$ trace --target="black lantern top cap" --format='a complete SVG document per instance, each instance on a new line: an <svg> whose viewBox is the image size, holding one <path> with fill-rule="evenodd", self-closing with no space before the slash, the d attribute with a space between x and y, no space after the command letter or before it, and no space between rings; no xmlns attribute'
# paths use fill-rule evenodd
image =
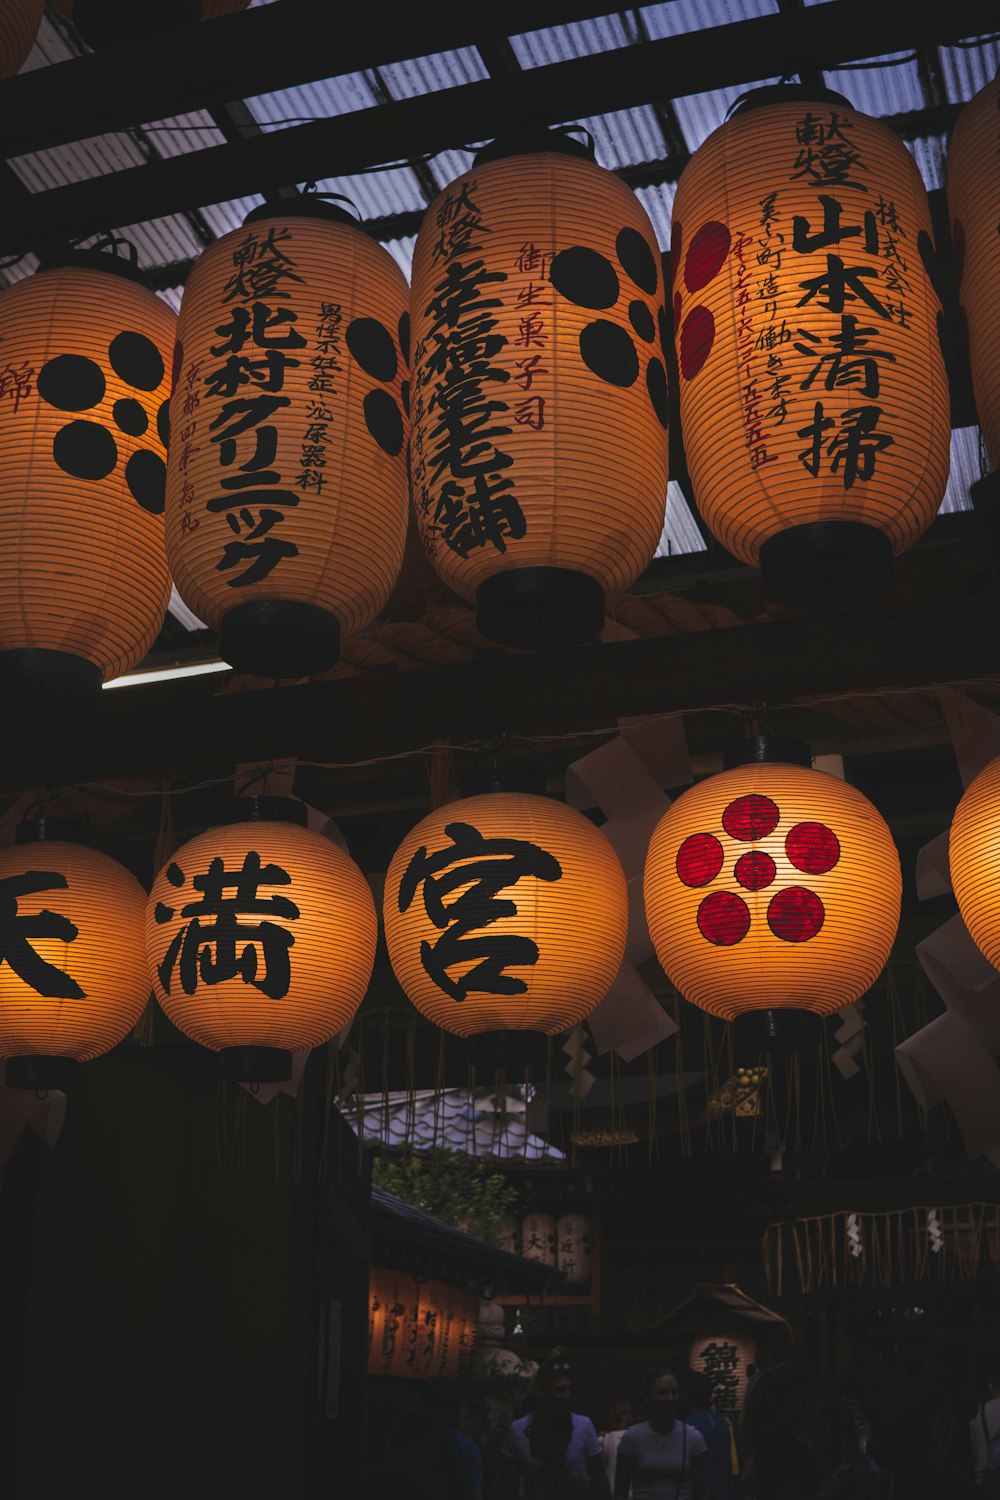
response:
<svg viewBox="0 0 1000 1500"><path fill-rule="evenodd" d="M581 126L571 126L552 129L536 126L509 132L482 147L474 157L473 166L477 167L493 161L524 155L548 153L562 154L590 161L595 161L595 151L592 136ZM582 141L574 137L570 132L575 129L583 131L587 139Z"/></svg>
<svg viewBox="0 0 1000 1500"><path fill-rule="evenodd" d="M136 260L127 257L114 250L113 245L106 248L92 247L86 248L62 247L39 250L39 273L68 267L94 270L130 280L153 292L151 279L139 266ZM129 244L129 249L134 250L129 242L120 242Z"/></svg>
<svg viewBox="0 0 1000 1500"><path fill-rule="evenodd" d="M231 822L274 821L292 823L305 828L308 823L308 812L305 804L297 798L256 795L236 797L231 810Z"/></svg>
<svg viewBox="0 0 1000 1500"><path fill-rule="evenodd" d="M811 748L802 740L768 734L756 734L747 736L734 736L726 740L723 749L723 763L726 770L752 764L792 764L812 768Z"/></svg>
<svg viewBox="0 0 1000 1500"><path fill-rule="evenodd" d="M742 95L733 104L728 115L729 119L748 113L754 110L776 104L791 103L816 104L821 105L834 104L853 109L851 102L843 95L830 89L789 83L763 85Z"/></svg>
<svg viewBox="0 0 1000 1500"><path fill-rule="evenodd" d="M322 196L311 193L303 193L293 197L263 204L251 210L242 221L244 226L257 222L279 218L296 217L309 218L347 224L367 234L353 201L341 195Z"/></svg>

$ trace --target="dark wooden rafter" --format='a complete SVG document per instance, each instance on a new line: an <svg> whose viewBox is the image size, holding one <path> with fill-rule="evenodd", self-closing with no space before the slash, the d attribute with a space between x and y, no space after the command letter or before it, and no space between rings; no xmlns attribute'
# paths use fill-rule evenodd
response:
<svg viewBox="0 0 1000 1500"><path fill-rule="evenodd" d="M495 136L510 126L515 106L508 77L497 77L229 143L34 195L28 204L10 204L0 232L0 254L10 254L31 244L116 227L125 214L132 223L336 173L345 174ZM990 0L954 0L946 7L889 0L874 8L868 0L832 0L796 13L766 16L525 71L517 80L516 117L520 123L554 123L580 115L591 115L801 70L822 58L826 65L904 47L922 47L988 31L996 16ZM12 105L44 98L58 115L75 92L67 71L94 60L82 59L33 74L31 93L9 94L18 77L0 86L0 136L11 150L31 149L31 140L10 146L17 122ZM304 0L280 0L277 4L220 20L204 32L290 7L295 11ZM146 49L133 59L136 70L159 74L164 56ZM345 66L345 51L331 48L339 70ZM58 83L44 74L64 74L64 88L57 99ZM170 114L182 107L174 97L162 107ZM454 46L462 33L453 28L444 44ZM196 56L205 45L200 38L187 44ZM128 49L120 48L116 67L122 70ZM136 99L135 105L148 120L149 105ZM428 39L421 37L414 48L426 52ZM381 5L366 11L384 16Z"/></svg>

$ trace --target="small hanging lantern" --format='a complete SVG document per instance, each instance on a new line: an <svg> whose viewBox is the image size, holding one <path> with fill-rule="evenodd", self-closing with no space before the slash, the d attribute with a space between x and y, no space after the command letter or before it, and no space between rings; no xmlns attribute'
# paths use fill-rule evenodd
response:
<svg viewBox="0 0 1000 1500"><path fill-rule="evenodd" d="M644 875L646 914L657 957L671 981L688 1001L729 1022L754 1015L767 1041L778 1040L780 1017L794 1022L802 1012L825 1017L858 999L875 982L891 951L900 913L901 875L898 855L888 826L866 797L844 781L812 769L808 748L794 741L772 741L763 736L746 740L726 758L731 768L696 784L675 801L657 825L650 843Z"/></svg>
<svg viewBox="0 0 1000 1500"><path fill-rule="evenodd" d="M246 1081L278 1081L290 1077L291 1053L322 1045L351 1020L363 998L374 966L378 919L369 887L355 863L336 844L305 827L307 809L293 798L239 798L234 823L201 834L180 848L156 878L146 912L146 944L150 977L158 1002L176 1027L204 1047L221 1052L228 1073Z"/></svg>
<svg viewBox="0 0 1000 1500"><path fill-rule="evenodd" d="M966 319L972 380L982 434L994 467L1000 470L1000 238L997 205L1000 200L1000 153L997 142L1000 114L1000 74L977 93L962 111L952 135L947 158L947 193L959 279L959 295Z"/></svg>
<svg viewBox="0 0 1000 1500"><path fill-rule="evenodd" d="M0 79L15 75L27 58L35 41L44 11L45 0L0 0Z"/></svg>
<svg viewBox="0 0 1000 1500"><path fill-rule="evenodd" d="M641 203L619 178L595 165L592 149L560 131L527 131L482 149L468 172L454 181L427 210L414 252L412 298L414 321L412 487L418 527L430 561L450 589L476 603L478 628L489 638L512 646L536 646L594 638L603 627L605 594L626 588L650 562L662 531L668 467L666 374L662 356L663 282L657 239Z"/></svg>
<svg viewBox="0 0 1000 1500"><path fill-rule="evenodd" d="M987 764L966 789L954 814L949 837L949 861L952 884L961 916L975 943L993 967L1000 967L1000 885L998 857L1000 852L1000 762L1000 756Z"/></svg>
<svg viewBox="0 0 1000 1500"><path fill-rule="evenodd" d="M464 1037L488 1029L529 1029L553 1035L577 1025L601 1002L617 975L624 953L628 913L627 888L621 866L609 842L583 815L559 802L522 793L493 792L445 805L421 821L403 841L392 860L386 879L383 911L388 953L396 976L413 1004L436 1025Z"/></svg>
<svg viewBox="0 0 1000 1500"><path fill-rule="evenodd" d="M120 256L81 250L47 262L48 267L0 292L0 346L6 379L0 385L0 468L5 476L0 501L0 676L54 693L87 693L131 668L148 653L161 627L170 591L163 532L166 422L175 315L146 285L140 272Z"/></svg>
<svg viewBox="0 0 1000 1500"><path fill-rule="evenodd" d="M76 841L76 825L40 818L19 825L14 846L0 851L0 926L2 930L0 973L0 1056L7 1058L5 1080L10 1085L35 1089L64 1088L71 1081L78 1065L106 1053L128 1034L144 1010L150 995L141 934L147 896L133 875L111 858Z"/></svg>
<svg viewBox="0 0 1000 1500"><path fill-rule="evenodd" d="M253 210L241 229L221 237L196 262L185 288L178 329L177 376L167 488L166 535L171 572L185 604L220 633L220 654L239 670L273 678L311 675L336 663L342 635L357 635L374 619L388 597L401 565L407 521L408 294L405 279L391 256L343 209L314 197Z"/></svg>
<svg viewBox="0 0 1000 1500"><path fill-rule="evenodd" d="M247 8L250 0L54 0L56 9L72 22L82 41L95 50L124 41L155 37L201 21L205 21Z"/></svg>
<svg viewBox="0 0 1000 1500"><path fill-rule="evenodd" d="M672 242L674 313L685 451L701 516L722 545L743 562L760 566L765 594L780 602L810 609L873 596L891 581L892 557L912 546L932 522L944 494L950 463L950 401L937 327L942 311L931 278L934 250L928 197L916 164L897 134L828 91L776 85L746 95L730 119L704 142L682 174L674 203Z"/></svg>

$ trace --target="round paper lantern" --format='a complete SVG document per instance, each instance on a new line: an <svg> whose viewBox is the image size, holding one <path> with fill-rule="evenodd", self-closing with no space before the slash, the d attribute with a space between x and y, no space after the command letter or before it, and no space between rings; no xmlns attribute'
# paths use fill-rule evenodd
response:
<svg viewBox="0 0 1000 1500"><path fill-rule="evenodd" d="M74 826L41 819L20 825L15 846L0 851L0 1056L6 1057L6 1083L31 1088L62 1088L70 1081L78 1063L101 1056L122 1040L138 1021L150 997L142 937L146 895L133 875L105 854L69 840Z"/></svg>
<svg viewBox="0 0 1000 1500"><path fill-rule="evenodd" d="M247 8L250 0L55 0L56 8L71 21L80 38L94 49L124 41L157 36L200 21L208 20Z"/></svg>
<svg viewBox="0 0 1000 1500"><path fill-rule="evenodd" d="M270 677L303 677L335 663L341 635L356 635L372 621L387 599L401 565L408 512L406 471L408 320L407 284L395 262L343 209L310 199L252 211L242 228L217 240L196 263L186 284L180 316L166 511L167 550L174 579L187 606L220 633L221 655L240 670Z"/></svg>
<svg viewBox="0 0 1000 1500"><path fill-rule="evenodd" d="M28 56L35 41L44 11L45 0L0 0L0 78L10 77L17 73Z"/></svg>
<svg viewBox="0 0 1000 1500"><path fill-rule="evenodd" d="M811 769L805 752L805 763L746 763L697 783L675 801L657 825L650 842L644 877L646 914L657 957L673 984L688 1001L729 1022L752 1012L798 1010L826 1017L857 999L875 982L891 951L900 913L901 875L898 855L886 822L863 794L842 780Z"/></svg>
<svg viewBox="0 0 1000 1500"><path fill-rule="evenodd" d="M594 637L604 625L604 594L623 589L648 565L662 532L667 476L667 386L661 346L663 283L656 237L641 203L619 178L597 166L590 150L560 132L539 131L489 146L428 208L414 249L412 298L414 322L412 484L418 527L430 560L445 583L463 598L476 601L478 626L490 639L521 647Z"/></svg>
<svg viewBox="0 0 1000 1500"><path fill-rule="evenodd" d="M962 111L951 137L947 161L947 193L959 279L959 293L967 324L972 381L983 437L993 465L1000 469L1000 232L997 205L1000 200L1000 153L996 144L1000 127L1000 76L981 89Z"/></svg>
<svg viewBox="0 0 1000 1500"><path fill-rule="evenodd" d="M941 307L929 274L934 254L928 198L916 164L896 133L854 109L838 94L783 86L756 90L696 152L680 179L673 209L672 257L676 340L685 449L700 513L713 534L736 558L761 568L764 590L773 600L808 608L877 594L891 579L892 556L913 545L933 519L945 491L950 461L950 404L938 330Z"/></svg>
<svg viewBox="0 0 1000 1500"><path fill-rule="evenodd" d="M988 763L967 788L956 809L949 836L949 859L952 884L962 918L974 941L991 964L1000 968L1000 863L1000 761L1000 756Z"/></svg>
<svg viewBox="0 0 1000 1500"><path fill-rule="evenodd" d="M170 591L163 532L166 414L175 317L170 308L146 288L127 262L108 254L81 252L0 292L0 469L5 477L0 495L0 675L46 685L55 691L89 691L130 669L148 653L161 627Z"/></svg>
<svg viewBox="0 0 1000 1500"><path fill-rule="evenodd" d="M580 812L542 797L496 791L445 805L421 821L397 849L387 874L383 909L388 953L397 978L414 1005L436 1025L464 1037L488 1029L530 1029L553 1035L576 1026L601 1002L616 977L623 958L628 916L627 886L617 855L602 834Z"/></svg>
<svg viewBox="0 0 1000 1500"><path fill-rule="evenodd" d="M524 1216L522 1224L522 1257L553 1267L557 1266L557 1222L554 1216L548 1213L534 1211Z"/></svg>
<svg viewBox="0 0 1000 1500"><path fill-rule="evenodd" d="M351 1020L364 996L373 968L377 937L377 917L369 886L355 863L336 844L305 827L305 806L288 798L240 798L236 815L246 819L199 835L180 848L155 880L146 913L146 948L154 991L167 1016L180 1030L207 1049L221 1051L232 1074L262 1080L288 1078L292 1054L324 1043Z"/></svg>

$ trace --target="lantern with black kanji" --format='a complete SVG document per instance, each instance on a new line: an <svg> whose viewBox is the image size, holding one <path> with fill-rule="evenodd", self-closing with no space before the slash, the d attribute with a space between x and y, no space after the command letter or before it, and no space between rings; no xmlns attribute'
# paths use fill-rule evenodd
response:
<svg viewBox="0 0 1000 1500"><path fill-rule="evenodd" d="M622 965L628 920L627 890L623 870L610 843L587 818L562 803L522 793L492 792L447 804L420 821L397 849L387 874L383 910L388 953L397 978L413 1004L437 1026L465 1037L489 1029L528 1029L553 1035L578 1025L605 997Z"/></svg>
<svg viewBox="0 0 1000 1500"><path fill-rule="evenodd" d="M0 292L0 465L4 478L0 501L0 676L57 693L97 691L102 681L125 673L148 653L161 627L170 591L163 532L166 425L170 366L176 318L125 259L98 252L76 252Z"/></svg>
<svg viewBox="0 0 1000 1500"><path fill-rule="evenodd" d="M429 558L448 588L476 603L478 627L490 638L508 645L533 646L592 638L603 628L605 595L626 588L650 562L662 530L667 478L667 386L662 352L663 280L656 238L643 206L621 179L597 166L591 150L561 131L535 131L492 144L430 205L418 236L413 261L414 378L412 488L417 524Z"/></svg>
<svg viewBox="0 0 1000 1500"><path fill-rule="evenodd" d="M54 0L57 9L72 22L80 38L95 50L127 40L138 40L158 36L201 21L205 21L247 8L250 0L137 0L133 3L121 0Z"/></svg>
<svg viewBox="0 0 1000 1500"><path fill-rule="evenodd" d="M972 382L983 439L995 468L1000 469L1000 234L998 208L1000 201L1000 151L997 138L1000 131L1000 75L979 91L963 110L952 134L947 159L947 191L961 302L967 325Z"/></svg>
<svg viewBox="0 0 1000 1500"><path fill-rule="evenodd" d="M900 861L888 826L870 801L845 781L812 769L808 749L794 741L772 742L760 736L730 753L730 761L746 760L685 790L666 812L652 835L643 876L646 913L655 952L669 979L687 1000L727 1022L753 1016L763 1037L787 1035L804 1013L825 1017L860 998L877 979L889 955L898 925L901 896Z"/></svg>
<svg viewBox="0 0 1000 1500"><path fill-rule="evenodd" d="M176 1027L204 1047L221 1053L229 1075L254 1081L281 1080L290 1076L291 1054L323 1044L350 1021L363 999L373 968L377 936L377 916L369 887L357 865L334 842L307 828L305 806L290 798L239 798L235 822L197 836L177 851L155 880L146 915L146 947L151 982L160 1005Z"/></svg>
<svg viewBox="0 0 1000 1500"><path fill-rule="evenodd" d="M166 537L172 574L182 598L198 617L220 632L220 654L240 670L275 678L311 675L336 662L341 635L355 635L371 622L385 603L401 565L407 521L408 296L406 282L392 257L344 210L312 197L258 209L204 252L187 279L181 310L167 488Z"/></svg>
<svg viewBox="0 0 1000 1500"><path fill-rule="evenodd" d="M852 108L840 95L789 85L755 90L699 148L682 174L674 202L672 243L673 303L685 451L701 517L733 556L760 568L766 595L779 602L809 608L873 596L891 580L893 556L912 546L933 520L945 492L950 462L950 402L938 326L942 309L932 281L934 250L928 197L915 162L895 131Z"/></svg>
<svg viewBox="0 0 1000 1500"><path fill-rule="evenodd" d="M150 996L142 934L146 896L135 877L113 859L77 841L76 826L42 818L19 825L14 846L0 850L0 1056L6 1058L6 1083L34 1089L63 1088L71 1081L78 1065L106 1053L126 1036L140 1018Z"/></svg>
<svg viewBox="0 0 1000 1500"><path fill-rule="evenodd" d="M994 967L1000 966L1000 885L998 857L1000 853L1000 761L1000 756L989 762L967 787L956 809L949 836L949 861L951 880L961 916L975 943Z"/></svg>
<svg viewBox="0 0 1000 1500"><path fill-rule="evenodd" d="M44 10L45 0L0 0L0 79L12 76L18 72L30 53L38 32Z"/></svg>

